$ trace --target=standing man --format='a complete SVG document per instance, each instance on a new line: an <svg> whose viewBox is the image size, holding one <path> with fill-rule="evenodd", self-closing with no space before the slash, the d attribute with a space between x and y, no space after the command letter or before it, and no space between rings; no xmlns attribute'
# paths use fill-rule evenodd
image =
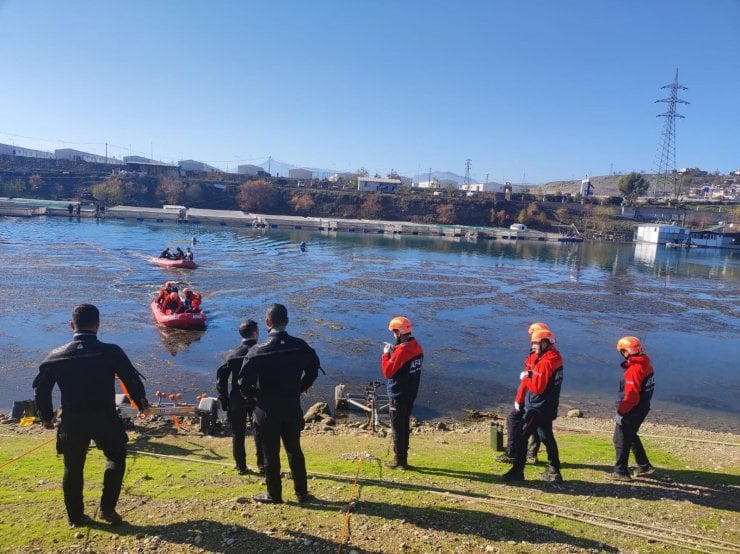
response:
<svg viewBox="0 0 740 554"><path fill-rule="evenodd" d="M526 461L528 439L536 431L547 450L548 466L541 476L545 481L562 482L558 447L552 429L552 422L556 419L563 376L563 364L561 356L554 345L556 340L554 334L548 329L541 329L533 332L530 340L533 351L537 357L523 380L526 390L524 401L524 415L515 428L515 439L514 448L515 460L512 468L501 477L507 482L524 481L523 469Z"/></svg>
<svg viewBox="0 0 740 554"><path fill-rule="evenodd" d="M386 343L381 359L381 369L384 376L388 381L388 392L390 403L390 417L393 436L394 459L384 465L391 469L408 469L408 453L410 429L410 418L414 402L418 392L424 355L422 347L412 335L412 324L406 317L394 317L389 324L389 330L394 334L395 344Z"/></svg>
<svg viewBox="0 0 740 554"><path fill-rule="evenodd" d="M317 378L320 362L316 353L304 340L289 335L286 330L289 319L285 305L274 303L267 310L265 322L269 332L267 341L252 347L244 358L239 377L239 388L244 397L256 397L255 424L262 445L264 466L266 475L267 493L254 496L258 502L282 503L282 487L280 461L280 444L281 438L285 448L294 484L294 490L299 503L305 502L309 499L304 455L300 443L300 434L304 426L303 413L300 402L300 394L309 389Z"/></svg>
<svg viewBox="0 0 740 554"><path fill-rule="evenodd" d="M248 473L246 461L245 442L246 427L247 419L251 420L256 404L254 397L244 398L239 390L238 378L244 358L251 347L255 345L259 337L258 323L251 319L241 323L239 327L239 333L242 338L240 345L235 348L228 353L225 360L217 370L217 380L216 385L222 409L227 412L232 431L232 452L236 465L237 472L242 476ZM261 474L264 470L261 444L255 430L254 435L257 465Z"/></svg>
<svg viewBox="0 0 740 554"><path fill-rule="evenodd" d="M515 398L513 409L507 417L506 422L507 445L504 453L497 457L497 461L507 463L514 463L515 459L514 448L516 426L522 418L524 414L524 402L526 391L527 390L525 380L533 366L538 356L531 347L530 342L530 352L525 359L524 368L520 375L520 383ZM527 458L527 462L535 464L537 461L537 456L541 442L537 433L533 433L528 447ZM528 331L530 338L534 332L543 329L549 329L549 326L540 322L534 322L529 326Z"/></svg>
<svg viewBox="0 0 740 554"><path fill-rule="evenodd" d="M625 370L620 383L620 397L617 403L613 441L616 453L616 461L613 472L607 475L610 479L620 481L631 481L628 465L629 454L631 450L638 465L636 476L645 476L654 472L654 467L650 464L638 432L649 411L654 388L654 371L649 357L644 353L641 342L637 337L627 336L617 341L617 348L624 359L621 365Z"/></svg>
<svg viewBox="0 0 740 554"><path fill-rule="evenodd" d="M71 324L74 333L72 342L53 350L41 364L33 384L36 406L44 427L54 429L54 412L52 404L52 389L56 383L61 391L62 419L57 431L57 452L64 457L64 473L62 485L68 520L71 528L90 521L84 514L83 493L83 470L90 441L94 439L96 447L102 451L106 459L100 508L100 518L114 525L122 523L122 519L115 509L119 498L126 465L126 443L128 439L116 410L114 384L117 375L127 389L132 404L142 413L148 415L148 403L141 377L119 345L100 342L97 337L100 322L98 309L92 304L81 304L73 310Z"/></svg>

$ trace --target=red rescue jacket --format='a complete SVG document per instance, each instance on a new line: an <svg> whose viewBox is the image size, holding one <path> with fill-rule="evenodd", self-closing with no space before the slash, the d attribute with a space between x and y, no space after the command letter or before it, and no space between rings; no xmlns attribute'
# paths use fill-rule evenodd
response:
<svg viewBox="0 0 740 554"><path fill-rule="evenodd" d="M618 404L617 410L619 414L625 415L632 411L648 411L654 388L653 368L649 357L643 353L629 356L622 364L625 370L620 386L620 391L622 395L621 399Z"/></svg>

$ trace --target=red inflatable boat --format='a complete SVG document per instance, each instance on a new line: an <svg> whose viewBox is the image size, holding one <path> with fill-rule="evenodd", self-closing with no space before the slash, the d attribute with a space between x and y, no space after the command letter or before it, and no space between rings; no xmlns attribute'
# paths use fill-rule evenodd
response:
<svg viewBox="0 0 740 554"><path fill-rule="evenodd" d="M198 266L193 260L183 259L174 259L166 258L154 257L150 259L154 263L163 267L186 269L194 269Z"/></svg>
<svg viewBox="0 0 740 554"><path fill-rule="evenodd" d="M202 311L199 313L187 313L165 314L155 300L151 304L151 309L158 324L165 327L181 329L202 329L206 323L206 314Z"/></svg>

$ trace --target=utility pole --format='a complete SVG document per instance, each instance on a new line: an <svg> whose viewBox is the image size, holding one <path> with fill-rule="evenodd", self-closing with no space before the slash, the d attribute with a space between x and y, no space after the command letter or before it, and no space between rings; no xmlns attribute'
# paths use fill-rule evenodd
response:
<svg viewBox="0 0 740 554"><path fill-rule="evenodd" d="M105 163L107 166L108 162L108 145L106 141L105 146Z"/></svg>
<svg viewBox="0 0 740 554"><path fill-rule="evenodd" d="M675 127L676 118L685 118L676 112L676 104L689 104L689 102L678 98L678 90L689 90L678 83L678 69L677 67L673 83L660 87L664 89L670 89L670 97L654 101L658 103L668 103L666 112L655 116L665 118L655 159L655 164L657 176L655 187L652 195L657 196L660 191L661 196L665 196L665 188L669 180L669 172L673 173L674 189L674 194L679 195L675 187L676 183L676 166Z"/></svg>
<svg viewBox="0 0 740 554"><path fill-rule="evenodd" d="M465 179L466 189L468 189L470 184L470 170L472 162L472 161L469 157L466 161L465 166L466 170L465 175Z"/></svg>

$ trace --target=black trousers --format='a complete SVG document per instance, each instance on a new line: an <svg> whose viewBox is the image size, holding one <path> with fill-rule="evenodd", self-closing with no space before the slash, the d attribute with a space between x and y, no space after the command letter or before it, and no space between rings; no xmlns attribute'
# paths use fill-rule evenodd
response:
<svg viewBox="0 0 740 554"><path fill-rule="evenodd" d="M232 453L237 469L247 469L245 445L246 428L249 412L248 408L244 402L235 402L230 399L228 415L232 430ZM259 468L264 468L262 445L259 439L256 425L253 425L253 430L256 453L256 463Z"/></svg>
<svg viewBox="0 0 740 554"><path fill-rule="evenodd" d="M300 445L300 434L304 426L303 414L300 408L288 412L279 409L272 412L268 412L258 406L255 411L255 423L262 447L264 466L268 493L274 500L282 500L282 486L280 452L280 445L281 439L286 452L296 495L299 497L307 495L307 475L305 463L305 458Z"/></svg>
<svg viewBox="0 0 740 554"><path fill-rule="evenodd" d="M127 438L121 421L116 417L94 415L84 416L63 416L57 432L57 451L64 456L64 472L62 484L65 505L69 521L78 522L84 513L83 493L84 479L84 467L91 440L95 441L97 448L101 450L106 458L100 507L101 511L109 512L114 510L119 498L126 466L126 446Z"/></svg>
<svg viewBox="0 0 740 554"><path fill-rule="evenodd" d="M548 459L548 466L553 469L559 471L561 466L559 456L558 446L554 436L552 426L553 420L536 412L527 412L517 424L514 435L515 435L514 451L515 461L512 469L516 471L522 471L526 463L527 447L528 438L535 433L537 433L541 441L546 447Z"/></svg>
<svg viewBox="0 0 740 554"><path fill-rule="evenodd" d="M616 454L616 460L614 469L615 473L628 474L628 463L630 451L634 454L636 463L641 467L648 467L650 464L645 450L638 434L641 425L646 417L648 413L647 411L641 414L634 414L630 413L624 416L621 425L615 425L613 437L613 442Z"/></svg>
<svg viewBox="0 0 740 554"><path fill-rule="evenodd" d="M508 415L506 421L507 444L506 449L509 455L513 455L515 446L516 426L520 422L524 415L524 410L516 410L512 409ZM535 457L537 456L541 443L538 433L533 433L528 447L528 453Z"/></svg>
<svg viewBox="0 0 740 554"><path fill-rule="evenodd" d="M389 413L392 431L395 461L402 464L408 464L408 454L410 430L410 418L413 407L413 403L400 402L395 399L391 398L389 404Z"/></svg>

